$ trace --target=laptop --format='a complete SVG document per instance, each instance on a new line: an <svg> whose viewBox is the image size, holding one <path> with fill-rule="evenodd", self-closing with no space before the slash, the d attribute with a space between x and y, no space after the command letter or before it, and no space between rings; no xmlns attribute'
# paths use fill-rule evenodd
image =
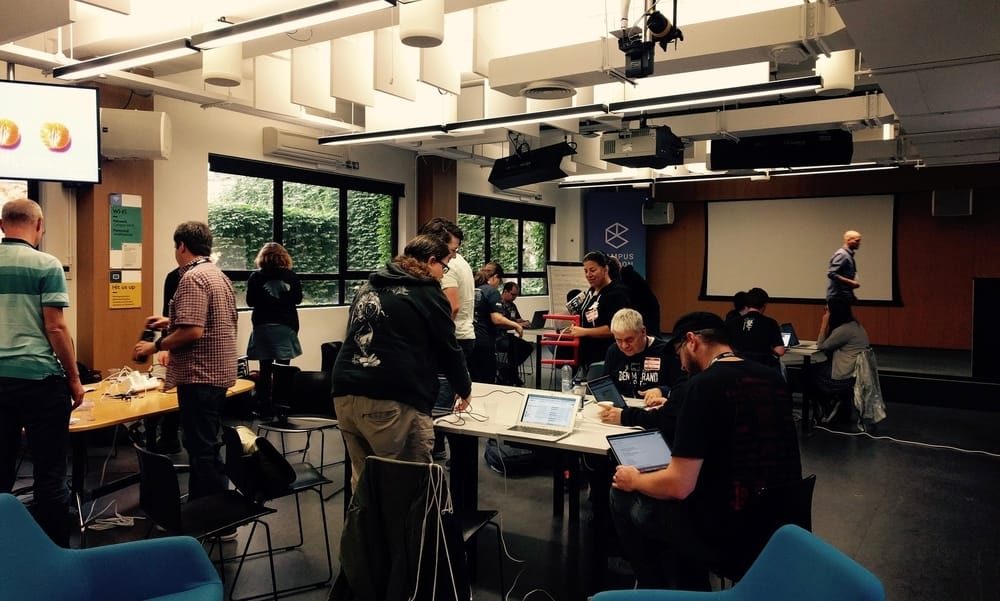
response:
<svg viewBox="0 0 1000 601"><path fill-rule="evenodd" d="M800 343L793 326L790 322L781 324L780 328L784 345L787 348L798 346Z"/></svg>
<svg viewBox="0 0 1000 601"><path fill-rule="evenodd" d="M513 437L546 441L556 441L572 433L575 426L580 400L578 395L553 392L528 392L522 402L517 423L497 433L501 436L505 434Z"/></svg>
<svg viewBox="0 0 1000 601"><path fill-rule="evenodd" d="M529 325L529 329L543 329L545 325L546 320L544 316L548 313L544 310L539 310L534 312L532 319Z"/></svg>
<svg viewBox="0 0 1000 601"><path fill-rule="evenodd" d="M588 387L592 396L598 401L611 401L614 407L622 409L627 406L626 402L614 382L610 375L603 375L587 382Z"/></svg>
<svg viewBox="0 0 1000 601"><path fill-rule="evenodd" d="M662 469L669 465L672 455L669 447L659 430L644 430L635 432L607 435L607 439L613 456L619 465L631 465L641 472L648 472Z"/></svg>
<svg viewBox="0 0 1000 601"><path fill-rule="evenodd" d="M816 349L818 344L812 343L804 344L799 340L791 323L785 323L780 325L783 343L786 349L790 348L805 349Z"/></svg>

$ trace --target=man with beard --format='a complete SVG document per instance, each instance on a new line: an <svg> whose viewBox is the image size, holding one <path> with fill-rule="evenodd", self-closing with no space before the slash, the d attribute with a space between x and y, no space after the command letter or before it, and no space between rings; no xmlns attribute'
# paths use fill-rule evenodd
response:
<svg viewBox="0 0 1000 601"><path fill-rule="evenodd" d="M613 477L610 508L619 539L624 543L623 554L633 567L640 588L666 588L709 591L708 568L724 559L737 548L744 525L742 510L753 493L758 489L801 479L801 467L790 396L778 372L735 355L727 341L724 321L714 313L696 312L682 316L674 326L669 342L679 356L684 370L691 374L677 418L671 463L665 469L641 474L634 466L619 466Z"/></svg>

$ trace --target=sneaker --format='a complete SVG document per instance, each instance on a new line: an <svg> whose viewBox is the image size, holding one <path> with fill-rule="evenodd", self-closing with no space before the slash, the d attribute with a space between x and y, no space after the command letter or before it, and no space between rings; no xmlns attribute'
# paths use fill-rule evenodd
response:
<svg viewBox="0 0 1000 601"><path fill-rule="evenodd" d="M219 539L224 542L231 541L235 541L238 536L238 532L235 528L230 531L226 531L219 536Z"/></svg>

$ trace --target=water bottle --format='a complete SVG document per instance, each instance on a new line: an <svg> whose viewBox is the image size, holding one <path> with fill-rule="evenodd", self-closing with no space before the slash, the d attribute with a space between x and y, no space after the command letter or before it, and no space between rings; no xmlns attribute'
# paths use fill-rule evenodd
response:
<svg viewBox="0 0 1000 601"><path fill-rule="evenodd" d="M564 364L561 368L561 391L565 393L570 393L572 390L572 369L569 364Z"/></svg>

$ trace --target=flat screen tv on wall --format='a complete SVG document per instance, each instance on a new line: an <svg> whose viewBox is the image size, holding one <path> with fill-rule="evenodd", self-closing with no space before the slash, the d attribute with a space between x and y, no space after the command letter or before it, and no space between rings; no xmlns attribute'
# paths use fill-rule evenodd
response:
<svg viewBox="0 0 1000 601"><path fill-rule="evenodd" d="M87 183L100 183L99 124L99 106L98 89L90 87L80 87L0 80L0 178Z"/></svg>

